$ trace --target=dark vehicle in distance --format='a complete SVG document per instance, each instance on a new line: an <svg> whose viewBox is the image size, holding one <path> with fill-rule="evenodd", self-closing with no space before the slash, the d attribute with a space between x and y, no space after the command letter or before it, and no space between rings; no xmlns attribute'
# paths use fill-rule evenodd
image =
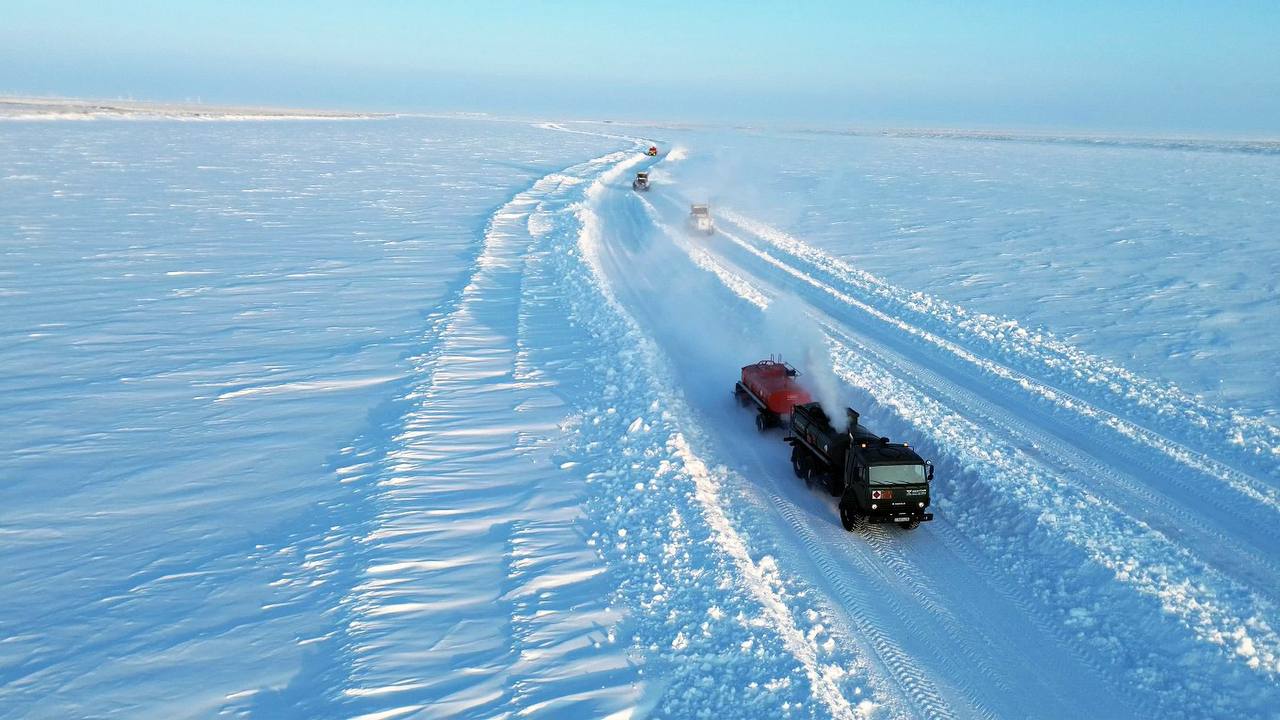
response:
<svg viewBox="0 0 1280 720"><path fill-rule="evenodd" d="M646 191L650 190L649 172L645 171L637 172L632 184L633 190L640 191Z"/></svg>

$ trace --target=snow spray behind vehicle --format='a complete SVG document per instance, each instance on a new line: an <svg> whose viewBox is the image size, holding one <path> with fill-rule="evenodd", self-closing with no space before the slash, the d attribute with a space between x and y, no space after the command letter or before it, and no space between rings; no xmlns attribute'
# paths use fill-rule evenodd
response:
<svg viewBox="0 0 1280 720"><path fill-rule="evenodd" d="M835 427L840 430L844 430L844 413L839 398L839 382L834 370L825 335L812 318L808 315L802 302L790 295L780 295L771 302L764 312L762 333L770 348L799 348L798 362L804 369L804 386L830 417L835 418Z"/></svg>

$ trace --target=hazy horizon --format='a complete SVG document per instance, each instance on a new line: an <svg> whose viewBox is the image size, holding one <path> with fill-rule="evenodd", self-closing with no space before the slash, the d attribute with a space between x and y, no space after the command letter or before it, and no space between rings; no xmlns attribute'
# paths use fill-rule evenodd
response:
<svg viewBox="0 0 1280 720"><path fill-rule="evenodd" d="M1244 2L1225 7L1204 3L1079 4L1070 8L1025 8L1014 3L989 2L958 9L911 2L890 8L808 2L781 9L710 2L689 9L664 0L639 7L566 3L547 7L485 0L414 7L380 1L354 9L335 3L188 3L177 9L152 1L105 8L86 2L17 3L0 29L0 61L9 71L0 78L0 92L17 95L312 108L376 112L464 112L587 119L873 127L1171 134L1223 137L1280 136L1280 62L1268 30L1280 25L1280 5Z"/></svg>

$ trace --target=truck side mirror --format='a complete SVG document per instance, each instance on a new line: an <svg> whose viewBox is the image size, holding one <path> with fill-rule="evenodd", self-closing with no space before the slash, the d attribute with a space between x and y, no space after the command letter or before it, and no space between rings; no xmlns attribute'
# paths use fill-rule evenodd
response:
<svg viewBox="0 0 1280 720"><path fill-rule="evenodd" d="M930 461L926 461L925 465L926 467L926 481L931 482L934 477L934 464Z"/></svg>

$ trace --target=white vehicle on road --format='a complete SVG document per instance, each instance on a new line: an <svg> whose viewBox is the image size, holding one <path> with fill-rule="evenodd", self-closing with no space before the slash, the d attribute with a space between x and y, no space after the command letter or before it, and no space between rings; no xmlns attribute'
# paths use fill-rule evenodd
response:
<svg viewBox="0 0 1280 720"><path fill-rule="evenodd" d="M698 232L710 235L714 233L714 225L709 212L709 206L706 204L693 204L690 211L689 220L690 227Z"/></svg>

